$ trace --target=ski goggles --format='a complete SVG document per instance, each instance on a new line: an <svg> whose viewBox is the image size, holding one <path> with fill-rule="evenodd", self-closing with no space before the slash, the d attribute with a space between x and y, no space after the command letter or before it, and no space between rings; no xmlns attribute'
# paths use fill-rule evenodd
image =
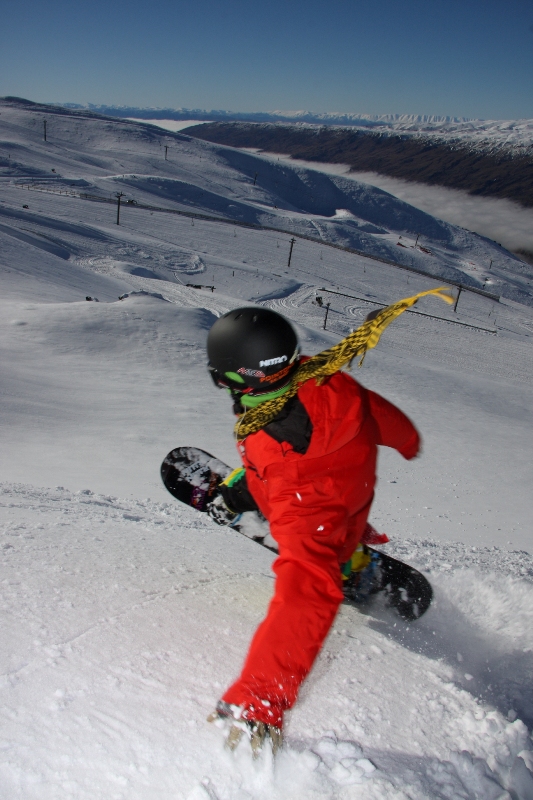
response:
<svg viewBox="0 0 533 800"><path fill-rule="evenodd" d="M256 369L242 367L237 371L227 371L223 373L218 370L208 362L207 367L213 381L218 388L227 388L245 394L251 391L264 393L274 390L287 383L299 362L300 354L298 346L288 362L284 356L284 363L272 365L266 363L263 368ZM278 359L271 359L277 362Z"/></svg>
<svg viewBox="0 0 533 800"><path fill-rule="evenodd" d="M217 388L224 388L237 391L242 394L248 393L252 391L252 387L248 387L240 376L236 373L221 373L215 368L209 364L207 365L208 371L214 383Z"/></svg>

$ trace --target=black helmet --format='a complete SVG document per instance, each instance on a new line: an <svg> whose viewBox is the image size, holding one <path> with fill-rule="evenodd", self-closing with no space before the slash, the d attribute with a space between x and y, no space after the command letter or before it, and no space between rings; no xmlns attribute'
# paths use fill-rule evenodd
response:
<svg viewBox="0 0 533 800"><path fill-rule="evenodd" d="M218 319L209 331L207 342L208 368L216 385L236 389L253 389L268 392L276 390L287 383L298 362L299 352L296 333L290 323L281 315L267 308L245 307L232 310Z"/></svg>

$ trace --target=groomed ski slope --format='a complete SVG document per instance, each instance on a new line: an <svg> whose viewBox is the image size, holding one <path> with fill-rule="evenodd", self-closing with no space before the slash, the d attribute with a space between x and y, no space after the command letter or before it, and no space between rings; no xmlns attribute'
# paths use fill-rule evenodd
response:
<svg viewBox="0 0 533 800"><path fill-rule="evenodd" d="M5 170L0 186L2 453L0 475L2 647L1 658L0 796L20 799L229 800L308 798L527 800L533 797L533 694L533 550L531 542L531 399L533 311L511 299L498 303L463 292L456 312L433 299L422 300L417 310L446 320L407 314L392 324L355 377L400 405L417 422L424 440L424 456L408 464L393 452L382 451L373 523L392 538L386 549L425 571L435 588L436 602L420 622L407 626L379 600L363 609L344 606L295 708L287 717L286 746L273 766L268 756L253 764L245 748L229 755L217 730L204 721L226 685L236 676L253 630L263 616L272 591L271 554L236 533L219 528L169 497L159 483L158 467L168 449L191 443L237 465L228 397L214 389L205 371L204 338L216 316L239 303L258 302L284 312L296 324L306 353L317 352L355 327L372 308L439 284L433 280L298 238L287 270L290 233L251 230L126 207L117 227L114 208L66 196L18 190ZM163 174L168 165L150 160L140 126L80 119L68 143L68 118L53 163L20 111L0 110L1 149L19 147L18 176L48 170L62 157L70 180L95 185L107 178L103 147L147 176ZM250 182L249 173L227 172L221 149L184 139L179 170L189 169L191 185L205 185L224 169L227 192ZM529 277L516 271L516 259L506 254L499 267L499 285L527 294ZM485 240L467 235L454 245L454 263L473 267L472 249L486 247ZM326 332L316 294L331 302ZM299 210L298 227L317 223L316 214ZM99 134L92 150L84 123ZM185 287L185 283L216 285L215 291Z"/></svg>

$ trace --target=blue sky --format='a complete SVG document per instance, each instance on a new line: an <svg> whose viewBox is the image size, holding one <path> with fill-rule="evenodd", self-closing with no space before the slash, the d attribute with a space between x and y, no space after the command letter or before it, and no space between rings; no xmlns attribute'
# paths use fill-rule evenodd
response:
<svg viewBox="0 0 533 800"><path fill-rule="evenodd" d="M18 95L36 101L214 109L241 111L297 110L375 113L420 113L500 119L533 117L533 0L304 0L186 0L0 0L0 95Z"/></svg>

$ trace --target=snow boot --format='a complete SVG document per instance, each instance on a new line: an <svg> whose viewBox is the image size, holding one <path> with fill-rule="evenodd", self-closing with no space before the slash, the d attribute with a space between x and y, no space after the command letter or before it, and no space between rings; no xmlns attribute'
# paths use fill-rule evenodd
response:
<svg viewBox="0 0 533 800"><path fill-rule="evenodd" d="M372 551L364 545L360 544L349 561L341 566L343 584L342 588L345 596L350 602L361 604L366 603L374 593L381 589L381 578L379 566L380 555L377 551Z"/></svg>

